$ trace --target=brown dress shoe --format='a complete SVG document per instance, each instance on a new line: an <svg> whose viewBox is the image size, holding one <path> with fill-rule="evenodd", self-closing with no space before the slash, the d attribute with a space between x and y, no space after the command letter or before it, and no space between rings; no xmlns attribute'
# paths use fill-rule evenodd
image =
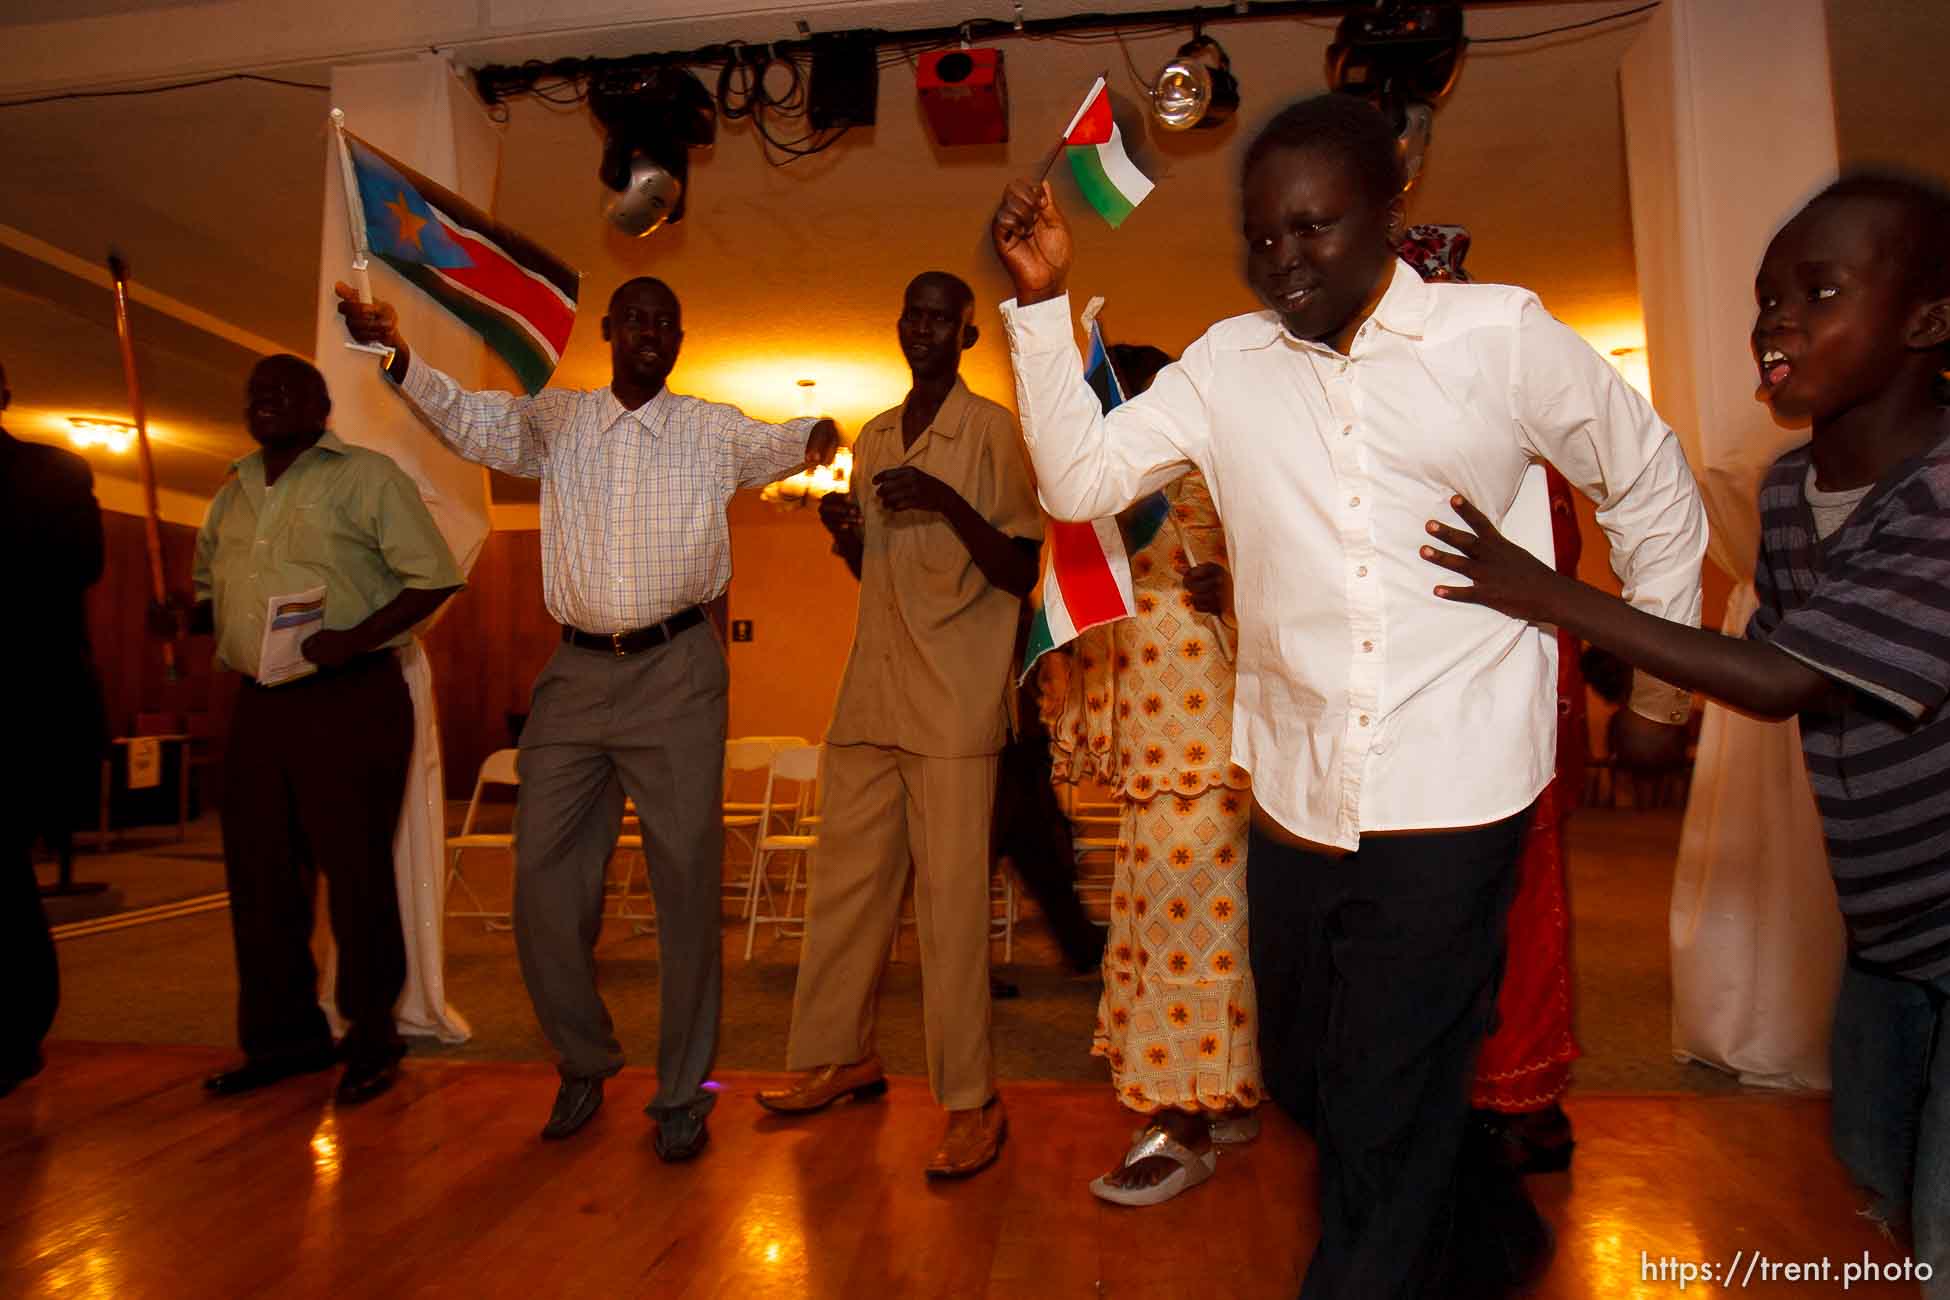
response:
<svg viewBox="0 0 1950 1300"><path fill-rule="evenodd" d="M797 1082L786 1088L760 1090L757 1096L758 1103L768 1110L784 1114L805 1114L821 1110L843 1097L866 1100L883 1095L887 1089L883 1065L877 1055L870 1055L861 1061L850 1065L828 1065L803 1073Z"/></svg>
<svg viewBox="0 0 1950 1300"><path fill-rule="evenodd" d="M929 1178L963 1178L981 1171L995 1161L1007 1132L1006 1114L999 1096L994 1096L983 1107L950 1111L944 1139L927 1164L925 1172Z"/></svg>

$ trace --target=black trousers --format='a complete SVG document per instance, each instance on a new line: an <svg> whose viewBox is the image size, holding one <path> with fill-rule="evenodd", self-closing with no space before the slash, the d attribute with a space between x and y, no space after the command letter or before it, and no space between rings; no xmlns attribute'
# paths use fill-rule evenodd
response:
<svg viewBox="0 0 1950 1300"><path fill-rule="evenodd" d="M12 719L17 742L0 771L0 947L0 1078L23 1076L33 1068L59 1005L59 970L32 858L34 842L41 839L58 858L71 851L72 828L84 820L97 785L104 730L99 686L84 653L67 658L25 660L13 655L0 660L0 674L22 686Z"/></svg>
<svg viewBox="0 0 1950 1300"><path fill-rule="evenodd" d="M401 1047L393 1017L406 972L392 848L401 808L412 741L413 707L396 659L390 651L365 657L344 668L273 688L240 684L225 765L223 841L239 982L239 1039L246 1056L257 1061L330 1049L331 1033L317 999L317 973L310 946L318 873L326 878L330 925L338 950L336 1004L348 1023L343 1053L354 1062L397 1055Z"/></svg>
<svg viewBox="0 0 1950 1300"><path fill-rule="evenodd" d="M1100 964L1105 944L1105 931L1090 920L1075 892L1076 869L1071 828L1051 783L1052 765L1048 733L1035 720L1033 699L1027 707L1023 732L1005 745L998 758L992 837L992 858L1009 857L1028 894L1037 902L1066 961L1074 970L1089 970Z"/></svg>
<svg viewBox="0 0 1950 1300"><path fill-rule="evenodd" d="M0 987L7 991L0 999L0 1079L23 1077L32 1071L58 1006L59 978L57 961L30 852L35 835L23 809L10 806L5 829L4 860L0 860Z"/></svg>
<svg viewBox="0 0 1950 1300"><path fill-rule="evenodd" d="M1509 909L1528 811L1486 827L1426 834L1365 836L1358 851L1337 857L1296 849L1253 832L1247 864L1251 959L1258 998L1262 1063L1269 1092L1316 1138L1321 1235L1301 1293L1303 1300L1432 1300L1475 1292L1457 1233L1457 1203L1468 1117L1468 1087L1478 1049L1493 1021Z"/></svg>

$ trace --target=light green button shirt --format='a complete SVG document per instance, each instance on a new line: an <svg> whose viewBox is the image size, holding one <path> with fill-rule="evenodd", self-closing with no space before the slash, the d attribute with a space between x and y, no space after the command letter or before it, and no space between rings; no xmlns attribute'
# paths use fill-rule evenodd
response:
<svg viewBox="0 0 1950 1300"><path fill-rule="evenodd" d="M233 463L233 473L212 502L198 536L193 576L195 598L213 600L218 664L256 677L269 599L323 585L326 590L324 624L330 630L352 629L410 587L437 590L462 586L465 581L411 478L383 453L347 444L328 431L267 489L261 449ZM388 643L389 647L407 643L410 631Z"/></svg>

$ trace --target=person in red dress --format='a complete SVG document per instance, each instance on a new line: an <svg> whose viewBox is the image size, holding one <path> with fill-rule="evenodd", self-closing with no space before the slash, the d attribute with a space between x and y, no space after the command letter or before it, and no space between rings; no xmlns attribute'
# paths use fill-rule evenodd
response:
<svg viewBox="0 0 1950 1300"><path fill-rule="evenodd" d="M1507 921L1506 964L1498 995L1497 1028L1483 1044L1470 1093L1476 1128L1499 1158L1524 1173L1561 1171L1569 1166L1573 1143L1570 1123L1559 1102L1569 1087L1571 1063L1581 1054L1573 1035L1566 861L1566 822L1581 800L1589 751L1585 690L1578 640L1559 629L1558 666L1559 719L1556 776L1539 797L1519 864L1517 890ZM1582 549L1572 486L1554 469L1547 469L1557 570L1575 573Z"/></svg>

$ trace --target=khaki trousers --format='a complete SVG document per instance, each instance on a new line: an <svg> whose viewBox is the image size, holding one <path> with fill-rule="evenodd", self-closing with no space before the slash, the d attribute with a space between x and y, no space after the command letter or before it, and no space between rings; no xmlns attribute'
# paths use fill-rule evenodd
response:
<svg viewBox="0 0 1950 1300"><path fill-rule="evenodd" d="M995 783L995 756L935 758L875 745L835 745L825 751L820 842L810 870L807 933L798 976L787 1065L795 1071L858 1061L873 1052L875 995L899 918L911 855L923 978L924 1014L930 1083L936 1099L949 1110L980 1107L995 1093L990 1028L989 956L990 890L989 830Z"/></svg>

